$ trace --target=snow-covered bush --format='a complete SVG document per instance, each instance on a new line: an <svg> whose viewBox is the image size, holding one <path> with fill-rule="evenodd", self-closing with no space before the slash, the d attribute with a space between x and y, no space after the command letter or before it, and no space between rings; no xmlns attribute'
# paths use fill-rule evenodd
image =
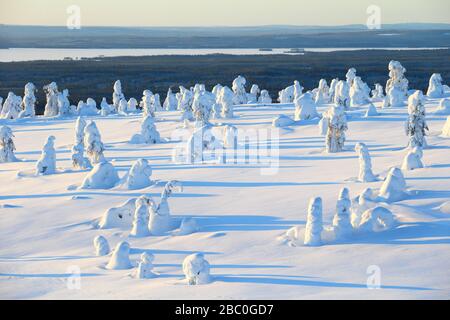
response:
<svg viewBox="0 0 450 320"><path fill-rule="evenodd" d="M159 143L161 142L160 133L158 132L154 122L154 118L149 115L144 118L144 119L141 124L141 133L133 135L130 141L131 144L154 144Z"/></svg>
<svg viewBox="0 0 450 320"><path fill-rule="evenodd" d="M253 84L250 90L250 92L251 93L247 94L247 103L252 104L257 103L258 101L258 95L260 94L260 90L258 86L259 85Z"/></svg>
<svg viewBox="0 0 450 320"><path fill-rule="evenodd" d="M114 111L117 112L119 109L119 105L121 100L126 98L122 92L122 87L121 82L122 81L118 80L114 83L113 90L113 97L112 95Z"/></svg>
<svg viewBox="0 0 450 320"><path fill-rule="evenodd" d="M136 200L134 217L132 227L130 234L135 237L145 237L151 235L148 227L149 219L149 207L151 199L145 196L141 196Z"/></svg>
<svg viewBox="0 0 450 320"><path fill-rule="evenodd" d="M177 100L175 94L173 94L171 88L169 88L167 93L166 98L163 104L163 108L168 111L172 111L177 109Z"/></svg>
<svg viewBox="0 0 450 320"><path fill-rule="evenodd" d="M426 141L425 137L426 133L426 130L429 130L427 124L426 125L425 113L424 98L422 92L418 90L408 98L408 113L409 115L405 125L405 129L406 133L409 138L409 147L415 147L417 146L422 148L426 147Z"/></svg>
<svg viewBox="0 0 450 320"><path fill-rule="evenodd" d="M105 97L103 97L101 102L100 107L101 108L100 113L102 116L106 116L114 112L114 107L109 104L108 103Z"/></svg>
<svg viewBox="0 0 450 320"><path fill-rule="evenodd" d="M36 174L40 174L45 175L54 174L56 171L56 152L54 146L55 136L49 136L44 146L40 157L36 164Z"/></svg>
<svg viewBox="0 0 450 320"><path fill-rule="evenodd" d="M384 94L384 90L382 85L378 83L375 84L375 89L371 92L373 101L374 100L383 100L385 98Z"/></svg>
<svg viewBox="0 0 450 320"><path fill-rule="evenodd" d="M151 253L143 252L140 257L140 261L138 265L136 276L139 279L147 279L156 277L156 275L153 271L154 266L153 265L154 257Z"/></svg>
<svg viewBox="0 0 450 320"><path fill-rule="evenodd" d="M115 186L119 181L119 177L115 168L111 163L105 161L103 162L97 163L87 175L83 181L79 189L109 189Z"/></svg>
<svg viewBox="0 0 450 320"><path fill-rule="evenodd" d="M441 74L435 73L430 77L427 93L427 96L431 98L442 98L444 94L444 88L442 82L442 78Z"/></svg>
<svg viewBox="0 0 450 320"><path fill-rule="evenodd" d="M317 118L321 117L320 116L317 111L316 107L316 103L313 99L312 93L308 92L298 97L295 101L295 115L294 120L296 121L303 120L307 120Z"/></svg>
<svg viewBox="0 0 450 320"><path fill-rule="evenodd" d="M119 101L119 106L117 110L117 111L119 115L126 116L128 113L128 103L126 99L123 99Z"/></svg>
<svg viewBox="0 0 450 320"><path fill-rule="evenodd" d="M12 131L9 127L5 126L3 126L0 130L0 163L13 162L19 161L18 160L14 154L15 148L14 142L13 140L14 136Z"/></svg>
<svg viewBox="0 0 450 320"><path fill-rule="evenodd" d="M358 153L359 159L359 171L358 180L361 182L372 182L377 180L375 176L372 171L372 168L370 155L367 146L363 143L357 143L355 147L355 151Z"/></svg>
<svg viewBox="0 0 450 320"><path fill-rule="evenodd" d="M198 253L187 256L184 260L183 263L183 272L189 285L199 285L206 284L210 282L210 265L202 253Z"/></svg>
<svg viewBox="0 0 450 320"><path fill-rule="evenodd" d="M376 196L374 192L371 188L366 188L357 198L357 202L352 205L351 210L351 223L354 228L358 227L360 223L362 214L369 209L376 206L376 201L375 203Z"/></svg>
<svg viewBox="0 0 450 320"><path fill-rule="evenodd" d="M233 118L234 115L233 110L233 104L234 106L233 99L234 95L232 90L226 86L222 88L222 89L219 96L220 105L222 106L221 117L225 118L226 119Z"/></svg>
<svg viewBox="0 0 450 320"><path fill-rule="evenodd" d="M352 226L350 222L350 216L351 202L349 194L349 190L347 188L343 188L340 192L338 200L336 206L336 212L333 219L333 229L337 240L338 239L344 239L352 233Z"/></svg>
<svg viewBox="0 0 450 320"><path fill-rule="evenodd" d="M121 205L117 207L113 207L108 209L102 216L99 223L99 228L103 229L114 228L127 228L127 229L131 228L134 216L135 210L135 205L137 198L131 198Z"/></svg>
<svg viewBox="0 0 450 320"><path fill-rule="evenodd" d="M292 85L280 91L279 92L278 101L282 104L292 103L294 101L296 89L295 91L295 85ZM300 85L301 90L302 92L303 89Z"/></svg>
<svg viewBox="0 0 450 320"><path fill-rule="evenodd" d="M321 79L319 82L319 84L317 94L315 99L315 103L318 104L324 104L329 103L330 99L330 90L328 86L327 82L325 79Z"/></svg>
<svg viewBox="0 0 450 320"><path fill-rule="evenodd" d="M16 96L13 92L9 92L1 110L0 117L2 119L17 119L22 110L21 106L21 102L22 98L20 96Z"/></svg>
<svg viewBox="0 0 450 320"><path fill-rule="evenodd" d="M354 107L360 106L369 102L369 97L367 93L366 88L363 82L360 77L356 77L353 79L353 83L350 89L350 104L353 108Z"/></svg>
<svg viewBox="0 0 450 320"><path fill-rule="evenodd" d="M386 100L387 102L386 107L398 107L403 106L403 101L407 96L408 92L408 88L409 82L404 76L406 69L402 66L400 62L396 61L390 61L388 66L389 72L389 79L386 85Z"/></svg>
<svg viewBox="0 0 450 320"><path fill-rule="evenodd" d="M423 154L423 150L419 147L415 147L413 148L408 150L408 151L403 161L401 169L405 171L413 170L419 168L423 168L422 158Z"/></svg>
<svg viewBox="0 0 450 320"><path fill-rule="evenodd" d="M246 79L240 75L233 81L232 85L232 89L234 94L233 100L232 100L234 104L243 104L247 103L247 95L245 87L246 83Z"/></svg>
<svg viewBox="0 0 450 320"><path fill-rule="evenodd" d="M90 121L90 122L84 129L84 143L86 150L86 152L90 160L91 164L96 164L105 161L103 153L104 149L104 146L101 140L101 136L99 131L94 121Z"/></svg>
<svg viewBox="0 0 450 320"><path fill-rule="evenodd" d="M366 210L362 215L360 223L357 230L364 232L379 232L391 229L395 224L394 216L391 211L386 208L382 207L377 207Z"/></svg>
<svg viewBox="0 0 450 320"><path fill-rule="evenodd" d="M122 270L131 269L133 266L129 258L130 249L130 245L127 242L123 241L118 243L113 251L113 253L106 267L107 269L116 270Z"/></svg>
<svg viewBox="0 0 450 320"><path fill-rule="evenodd" d="M319 196L311 199L309 203L306 226L305 231L304 244L310 246L316 246L321 245L322 240L321 239L321 234L323 230L322 213L322 200Z"/></svg>
<svg viewBox="0 0 450 320"><path fill-rule="evenodd" d="M347 109L350 105L350 98L349 91L350 93L350 88L347 82L345 81L339 81L337 84L335 89L334 102L336 105L341 106Z"/></svg>
<svg viewBox="0 0 450 320"><path fill-rule="evenodd" d="M44 115L46 117L52 117L57 116L59 112L58 101L58 97L59 93L57 85L55 82L51 82L51 83L43 87L43 89L46 95L46 101L47 101L45 106Z"/></svg>
<svg viewBox="0 0 450 320"><path fill-rule="evenodd" d="M388 202L392 202L401 200L405 197L406 193L406 183L402 172L399 168L393 167L389 172L387 177L383 183L381 187L379 192L379 196Z"/></svg>
<svg viewBox="0 0 450 320"><path fill-rule="evenodd" d="M272 126L276 128L280 128L290 126L294 124L295 124L295 122L291 117L284 115L281 114L273 119L272 122Z"/></svg>
<svg viewBox="0 0 450 320"><path fill-rule="evenodd" d="M133 190L145 188L153 184L150 178L151 178L152 171L151 167L146 159L137 159L131 167L129 171L124 178L123 187L130 190Z"/></svg>
<svg viewBox="0 0 450 320"><path fill-rule="evenodd" d="M338 106L333 106L326 112L324 116L328 119L328 128L326 138L326 151L329 153L333 153L342 151L344 147L345 139L346 141L345 132L348 128L344 108L345 107L337 105Z"/></svg>
<svg viewBox="0 0 450 320"><path fill-rule="evenodd" d="M258 98L258 103L263 104L271 104L272 102L272 98L270 96L269 92L266 90L262 90L260 93L259 100Z"/></svg>
<svg viewBox="0 0 450 320"><path fill-rule="evenodd" d="M439 103L439 105L434 112L435 115L450 115L450 99L441 99Z"/></svg>
<svg viewBox="0 0 450 320"><path fill-rule="evenodd" d="M35 93L37 90L34 84L30 82L25 85L24 91L24 95L22 103L23 109L20 113L18 117L20 118L29 117L34 117L35 115L35 106L37 99L36 101Z"/></svg>
<svg viewBox="0 0 450 320"><path fill-rule="evenodd" d="M154 117L155 115L155 111L154 106L152 102L153 93L149 90L144 90L143 92L143 96L140 103L140 107L142 108L143 112L143 116L144 118L148 116Z"/></svg>
<svg viewBox="0 0 450 320"><path fill-rule="evenodd" d="M448 116L445 124L442 131L442 135L446 137L450 137L450 116Z"/></svg>
<svg viewBox="0 0 450 320"><path fill-rule="evenodd" d="M370 103L368 108L365 114L365 117L368 117L375 116L379 115L377 110L374 104L372 103Z"/></svg>
<svg viewBox="0 0 450 320"><path fill-rule="evenodd" d="M106 238L100 235L101 236L96 236L93 241L95 249L96 255L97 256L105 256L109 254L110 252L110 248L108 242Z"/></svg>
<svg viewBox="0 0 450 320"><path fill-rule="evenodd" d="M168 203L168 199L175 189L177 188L181 191L181 183L177 181L169 181L166 185L161 195L161 199L159 204L150 203L150 209L149 230L152 235L162 235L169 231L173 228L171 215L170 214L170 209Z"/></svg>
<svg viewBox="0 0 450 320"><path fill-rule="evenodd" d="M73 167L79 169L84 169L92 167L88 158L84 157L84 130L86 126L86 122L82 117L78 117L76 121L75 128L75 142L72 148L72 157L71 155Z"/></svg>

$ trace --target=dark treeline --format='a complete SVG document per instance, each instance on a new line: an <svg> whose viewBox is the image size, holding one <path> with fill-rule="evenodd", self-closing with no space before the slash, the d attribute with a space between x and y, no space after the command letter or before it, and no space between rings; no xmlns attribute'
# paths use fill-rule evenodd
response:
<svg viewBox="0 0 450 320"><path fill-rule="evenodd" d="M41 61L0 63L0 96L5 98L10 90L17 95L23 95L24 84L32 81L38 88L38 112L41 113L45 104L45 97L42 87L55 80L61 90L65 88L69 89L71 103L76 105L79 100L85 100L89 97L93 98L99 103L104 96L111 102L113 82L120 78L122 82L123 90L127 98L134 97L140 101L143 89L149 89L161 95L162 102L166 95L167 89L171 86L176 92L179 85L189 87L197 83L204 83L209 90L217 83L230 86L234 78L239 74L246 77L248 90L253 83L259 84L260 89L268 89L273 99L277 97L278 91L292 84L296 78L307 89L316 88L321 77L329 81L333 78L345 79L346 70L351 67L355 67L359 76L371 86L378 82L384 86L388 78L387 66L390 60L399 60L407 70L406 76L410 82L410 88L426 90L431 73L439 72L447 84L450 77L449 49L441 50L399 51L372 50L323 53L308 53L304 55L292 55L235 56L227 55L123 57L79 60L75 61Z"/></svg>

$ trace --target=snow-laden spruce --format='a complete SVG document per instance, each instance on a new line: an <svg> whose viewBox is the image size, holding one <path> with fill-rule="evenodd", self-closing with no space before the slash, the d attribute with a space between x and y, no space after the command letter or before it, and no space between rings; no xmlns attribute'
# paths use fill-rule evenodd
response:
<svg viewBox="0 0 450 320"><path fill-rule="evenodd" d="M295 115L294 119L295 121L306 120L317 118L321 118L317 111L316 107L316 103L313 98L312 94L310 92L306 92L306 93L295 99Z"/></svg>
<svg viewBox="0 0 450 320"><path fill-rule="evenodd" d="M64 117L68 117L73 115L76 113L74 105L73 107L72 107L69 100L69 91L68 89L64 89L61 93L58 94L57 100L59 116ZM89 108L95 110L90 114L95 115L96 115L98 111L96 107L96 103L93 99L89 98L88 99L88 104ZM78 113L78 114L83 115L82 113Z"/></svg>
<svg viewBox="0 0 450 320"><path fill-rule="evenodd" d="M141 196L136 200L135 207L136 207L134 215L132 227L130 235L136 237L145 237L150 235L149 226L149 207L152 200L145 196Z"/></svg>
<svg viewBox="0 0 450 320"><path fill-rule="evenodd" d="M35 107L37 99L36 100L35 93L37 90L34 84L30 82L25 85L24 90L24 96L22 102L23 109L18 116L20 118L31 117L35 117Z"/></svg>
<svg viewBox="0 0 450 320"><path fill-rule="evenodd" d="M448 116L445 124L444 125L443 129L442 130L442 135L445 137L450 137L450 116Z"/></svg>
<svg viewBox="0 0 450 320"><path fill-rule="evenodd" d="M339 78L333 78L330 84L329 91L329 102L334 102L334 99L337 85L339 82Z"/></svg>
<svg viewBox="0 0 450 320"><path fill-rule="evenodd" d="M268 91L266 90L261 90L260 95L258 99L258 103L261 104L270 104L272 103L272 99Z"/></svg>
<svg viewBox="0 0 450 320"><path fill-rule="evenodd" d="M349 236L352 232L352 226L350 222L350 216L351 202L349 194L349 190L347 188L343 188L340 192L338 200L336 206L336 212L333 219L333 228L335 235L336 239L344 239Z"/></svg>
<svg viewBox="0 0 450 320"><path fill-rule="evenodd" d="M97 163L87 175L84 179L79 189L109 189L115 186L119 181L119 177L117 172L114 166L110 162L102 161L104 162Z"/></svg>
<svg viewBox="0 0 450 320"><path fill-rule="evenodd" d="M210 281L210 265L202 253L196 253L186 257L183 262L182 269L183 267L183 272L187 281L189 285L199 285L208 284Z"/></svg>
<svg viewBox="0 0 450 320"><path fill-rule="evenodd" d="M177 181L173 180L168 182L165 187L161 195L160 203L157 205L153 203L150 203L150 211L149 226L149 230L151 234L156 236L163 235L169 231L173 229L173 224L168 203L168 199L174 191L175 189L182 190L181 183Z"/></svg>
<svg viewBox="0 0 450 320"><path fill-rule="evenodd" d="M296 95L295 92L297 91L295 88L295 84L294 84L280 91L279 92L278 101L282 104L292 103L293 102ZM301 84L297 84L300 86L302 92L303 88L299 85ZM297 96L301 95L298 91Z"/></svg>
<svg viewBox="0 0 450 320"><path fill-rule="evenodd" d="M366 188L356 199L356 203L353 204L351 208L351 223L354 228L358 228L360 223L362 214L369 209L375 207L377 203L375 202L376 196L372 188Z"/></svg>
<svg viewBox="0 0 450 320"><path fill-rule="evenodd" d="M154 106L152 102L153 93L149 90L144 90L143 93L143 95L140 102L140 107L142 108L143 112L143 116L144 118L148 116L153 117L155 116L155 111Z"/></svg>
<svg viewBox="0 0 450 320"><path fill-rule="evenodd" d="M90 121L90 123L84 127L84 143L86 150L88 156L92 165L105 161L105 156L104 158L103 152L105 149L103 144L101 140L101 136L99 131L94 121Z"/></svg>
<svg viewBox="0 0 450 320"><path fill-rule="evenodd" d="M100 235L98 236L96 236L93 241L95 250L96 256L105 256L109 254L110 253L110 249L109 244L106 238Z"/></svg>
<svg viewBox="0 0 450 320"><path fill-rule="evenodd" d="M433 113L436 115L450 115L450 99L441 99L438 106Z"/></svg>
<svg viewBox="0 0 450 320"><path fill-rule="evenodd" d="M59 113L58 101L58 97L59 93L57 85L55 82L51 82L51 83L43 87L43 89L46 95L46 103L44 112L44 116L47 117L54 117L58 115Z"/></svg>
<svg viewBox="0 0 450 320"><path fill-rule="evenodd" d="M107 269L116 270L124 270L133 268L133 266L129 258L130 250L130 246L128 242L122 241L117 244L107 265L106 266Z"/></svg>
<svg viewBox="0 0 450 320"><path fill-rule="evenodd" d="M136 277L136 278L141 279L148 279L153 278L157 276L153 271L154 265L153 266L154 257L152 254L145 252L141 254L139 263L137 268Z"/></svg>
<svg viewBox="0 0 450 320"><path fill-rule="evenodd" d="M309 203L308 209L307 220L305 229L304 244L308 246L316 246L321 245L322 241L321 238L321 234L323 230L322 213L322 200L319 196L311 199Z"/></svg>
<svg viewBox="0 0 450 320"><path fill-rule="evenodd" d="M427 146L425 137L426 133L426 130L429 130L426 122L425 115L424 97L421 91L418 90L408 98L408 118L405 125L405 129L406 133L409 138L409 142L408 146L412 148L417 147L423 148Z"/></svg>
<svg viewBox="0 0 450 320"><path fill-rule="evenodd" d="M404 171L415 170L413 169L423 168L422 158L423 156L423 152L421 148L419 147L409 148L405 157L404 158L401 169Z"/></svg>
<svg viewBox="0 0 450 320"><path fill-rule="evenodd" d="M133 164L130 169L124 177L122 186L127 189L132 190L142 189L150 186L154 183L151 179L152 169L147 160L145 159L137 159Z"/></svg>
<svg viewBox="0 0 450 320"><path fill-rule="evenodd" d="M387 202L393 202L402 200L406 195L406 183L402 171L398 168L395 167L390 169L387 177L383 183L379 191L379 196Z"/></svg>
<svg viewBox="0 0 450 320"><path fill-rule="evenodd" d="M353 84L353 82L356 77L356 69L354 68L349 68L346 74L346 81L350 88Z"/></svg>
<svg viewBox="0 0 450 320"><path fill-rule="evenodd" d="M119 101L119 106L117 112L120 115L124 116L128 115L128 103L126 99L123 99Z"/></svg>
<svg viewBox="0 0 450 320"><path fill-rule="evenodd" d="M181 112L181 121L186 120L192 121L194 119L192 107L194 96L193 92L181 86L180 87L180 94L181 94L180 98L178 102L178 108Z"/></svg>
<svg viewBox="0 0 450 320"><path fill-rule="evenodd" d="M388 230L395 226L395 222L394 217L391 211L384 207L378 207L380 206L369 209L362 214L360 223L357 229L361 232L379 232L383 231Z"/></svg>
<svg viewBox="0 0 450 320"><path fill-rule="evenodd" d="M166 98L163 104L163 106L164 110L168 111L172 111L177 109L177 104L178 104L175 93L173 95L171 88L169 88L167 93Z"/></svg>
<svg viewBox="0 0 450 320"><path fill-rule="evenodd" d="M350 106L355 107L357 107L365 104L369 102L369 97L367 92L365 88L365 85L360 77L359 78L358 76L353 79L353 83L351 87L349 92L350 98Z"/></svg>
<svg viewBox="0 0 450 320"><path fill-rule="evenodd" d="M101 111L100 109L100 114L103 116L107 116L112 113L114 112L114 107L108 103L105 97L103 97L100 105Z"/></svg>
<svg viewBox="0 0 450 320"><path fill-rule="evenodd" d="M376 101L380 101L384 100L385 96L384 93L384 89L382 85L376 82L374 90L372 90L371 95L372 100Z"/></svg>
<svg viewBox="0 0 450 320"><path fill-rule="evenodd" d="M233 92L229 87L225 86L221 89L219 96L219 101L222 108L221 113L221 117L227 119L233 118L234 115L233 110L234 101L233 103L234 96Z"/></svg>
<svg viewBox="0 0 450 320"><path fill-rule="evenodd" d="M247 103L247 95L245 87L246 85L246 79L242 76L239 75L233 82L232 85L232 89L234 94L233 101L234 104L243 104Z"/></svg>
<svg viewBox="0 0 450 320"><path fill-rule="evenodd" d="M93 116L98 114L97 104L95 100L91 98L89 98L86 100L86 104L84 101L79 101L78 105L77 106L77 114L80 116Z"/></svg>
<svg viewBox="0 0 450 320"><path fill-rule="evenodd" d="M357 143L355 147L355 151L358 153L359 161L359 171L358 180L361 182L372 182L377 180L377 179L373 173L372 170L371 158L367 147L364 143Z"/></svg>
<svg viewBox="0 0 450 320"><path fill-rule="evenodd" d="M154 144L159 143L161 142L160 133L158 132L154 122L154 118L152 116L148 115L143 119L143 120L141 124L141 133L133 135L130 141L131 144Z"/></svg>
<svg viewBox="0 0 450 320"><path fill-rule="evenodd" d="M430 78L427 92L427 96L431 98L442 98L444 94L444 88L442 82L443 80L441 74L437 73L434 73Z"/></svg>
<svg viewBox="0 0 450 320"><path fill-rule="evenodd" d="M348 128L347 123L344 107L339 105L330 107L324 115L327 118L328 122L326 138L326 151L329 153L333 153L343 151L346 138L345 136L345 132Z"/></svg>
<svg viewBox="0 0 450 320"><path fill-rule="evenodd" d="M151 101L152 101L153 109L156 111L162 111L163 109L161 103L160 95L157 93L155 93L152 98Z"/></svg>
<svg viewBox="0 0 450 320"><path fill-rule="evenodd" d="M119 105L121 100L125 99L125 97L122 91L122 87L121 82L122 81L118 80L114 83L113 90L113 96L112 96L114 112L117 112L119 109Z"/></svg>
<svg viewBox="0 0 450 320"><path fill-rule="evenodd" d="M130 113L136 113L137 111L137 109L138 103L136 99L132 97L132 98L129 99L127 105L127 112Z"/></svg>
<svg viewBox="0 0 450 320"><path fill-rule="evenodd" d="M7 97L4 102L0 115L0 119L17 119L22 110L21 105L22 98L20 96L16 96L13 92L9 92Z"/></svg>
<svg viewBox="0 0 450 320"><path fill-rule="evenodd" d="M349 96L350 89L349 84L345 81L339 81L337 84L335 89L334 102L336 105L344 107L346 110L350 105L350 94Z"/></svg>
<svg viewBox="0 0 450 320"><path fill-rule="evenodd" d="M36 175L40 175L38 174L47 175L56 173L56 152L54 146L55 136L49 136L42 150L41 156L36 164Z"/></svg>
<svg viewBox="0 0 450 320"><path fill-rule="evenodd" d="M250 93L247 94L247 103L250 104L254 104L258 102L258 97L260 93L261 92L259 86L255 84L254 84L251 86Z"/></svg>
<svg viewBox="0 0 450 320"><path fill-rule="evenodd" d="M14 136L13 132L10 127L4 126L0 128L0 163L14 162L18 161L14 153L15 149L15 145L13 140Z"/></svg>
<svg viewBox="0 0 450 320"><path fill-rule="evenodd" d="M86 126L86 121L82 117L78 117L75 124L75 142L72 148L72 155L71 155L73 167L77 169L83 169L90 168L91 164L88 158L84 157L84 130Z"/></svg>
<svg viewBox="0 0 450 320"><path fill-rule="evenodd" d="M404 76L406 69L402 66L400 62L396 61L390 61L388 66L389 72L389 79L386 85L386 94L384 107L400 107L404 105L404 100L407 96L408 92L408 88L409 82Z"/></svg>
<svg viewBox="0 0 450 320"><path fill-rule="evenodd" d="M215 102L215 95L209 92L203 91L205 92L197 92L194 97L192 108L197 128L205 125L209 125L209 121L212 111L213 106Z"/></svg>
<svg viewBox="0 0 450 320"><path fill-rule="evenodd" d="M329 103L330 99L329 91L330 91L326 80L325 79L321 79L319 82L319 84L317 94L315 99L315 103L319 105L320 104L324 104Z"/></svg>

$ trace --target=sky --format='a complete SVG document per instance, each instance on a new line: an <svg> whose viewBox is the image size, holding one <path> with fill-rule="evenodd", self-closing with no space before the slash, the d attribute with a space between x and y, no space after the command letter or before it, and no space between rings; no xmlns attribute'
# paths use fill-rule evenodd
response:
<svg viewBox="0 0 450 320"><path fill-rule="evenodd" d="M450 23L450 0L289 0L117 0L0 0L0 24L37 25L55 25L64 26L69 16L65 10L72 5L77 5L80 9L81 26L246 26L269 25L330 25L365 24L368 18L367 9L371 5L377 5L380 9L381 23L429 22L444 23Z"/></svg>

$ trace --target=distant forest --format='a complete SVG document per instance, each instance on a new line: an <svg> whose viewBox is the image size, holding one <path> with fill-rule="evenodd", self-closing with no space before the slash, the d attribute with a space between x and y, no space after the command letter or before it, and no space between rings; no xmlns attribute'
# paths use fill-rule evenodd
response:
<svg viewBox="0 0 450 320"><path fill-rule="evenodd" d="M228 55L122 57L65 61L39 61L0 63L0 96L5 98L10 90L19 95L23 95L24 84L31 81L38 87L38 109L41 113L46 102L42 87L52 81L56 81L60 89L69 88L71 103L76 105L79 101L92 97L99 103L104 96L111 101L113 83L119 78L122 82L123 90L127 98L134 97L140 101L144 88L160 94L163 101L170 86L177 92L179 84L189 88L196 83L204 83L209 90L217 83L230 86L234 78L238 75L246 76L248 90L253 83L258 84L261 89L268 89L273 99L277 97L278 91L290 85L297 79L307 89L316 88L321 77L329 81L336 77L344 79L348 68L355 67L359 76L371 86L378 82L384 86L388 78L387 66L390 60L399 60L407 70L406 76L410 82L410 88L426 90L431 73L440 72L446 84L450 81L450 49L440 50L398 51L373 50L319 53L307 53L303 55L291 55L233 56Z"/></svg>

